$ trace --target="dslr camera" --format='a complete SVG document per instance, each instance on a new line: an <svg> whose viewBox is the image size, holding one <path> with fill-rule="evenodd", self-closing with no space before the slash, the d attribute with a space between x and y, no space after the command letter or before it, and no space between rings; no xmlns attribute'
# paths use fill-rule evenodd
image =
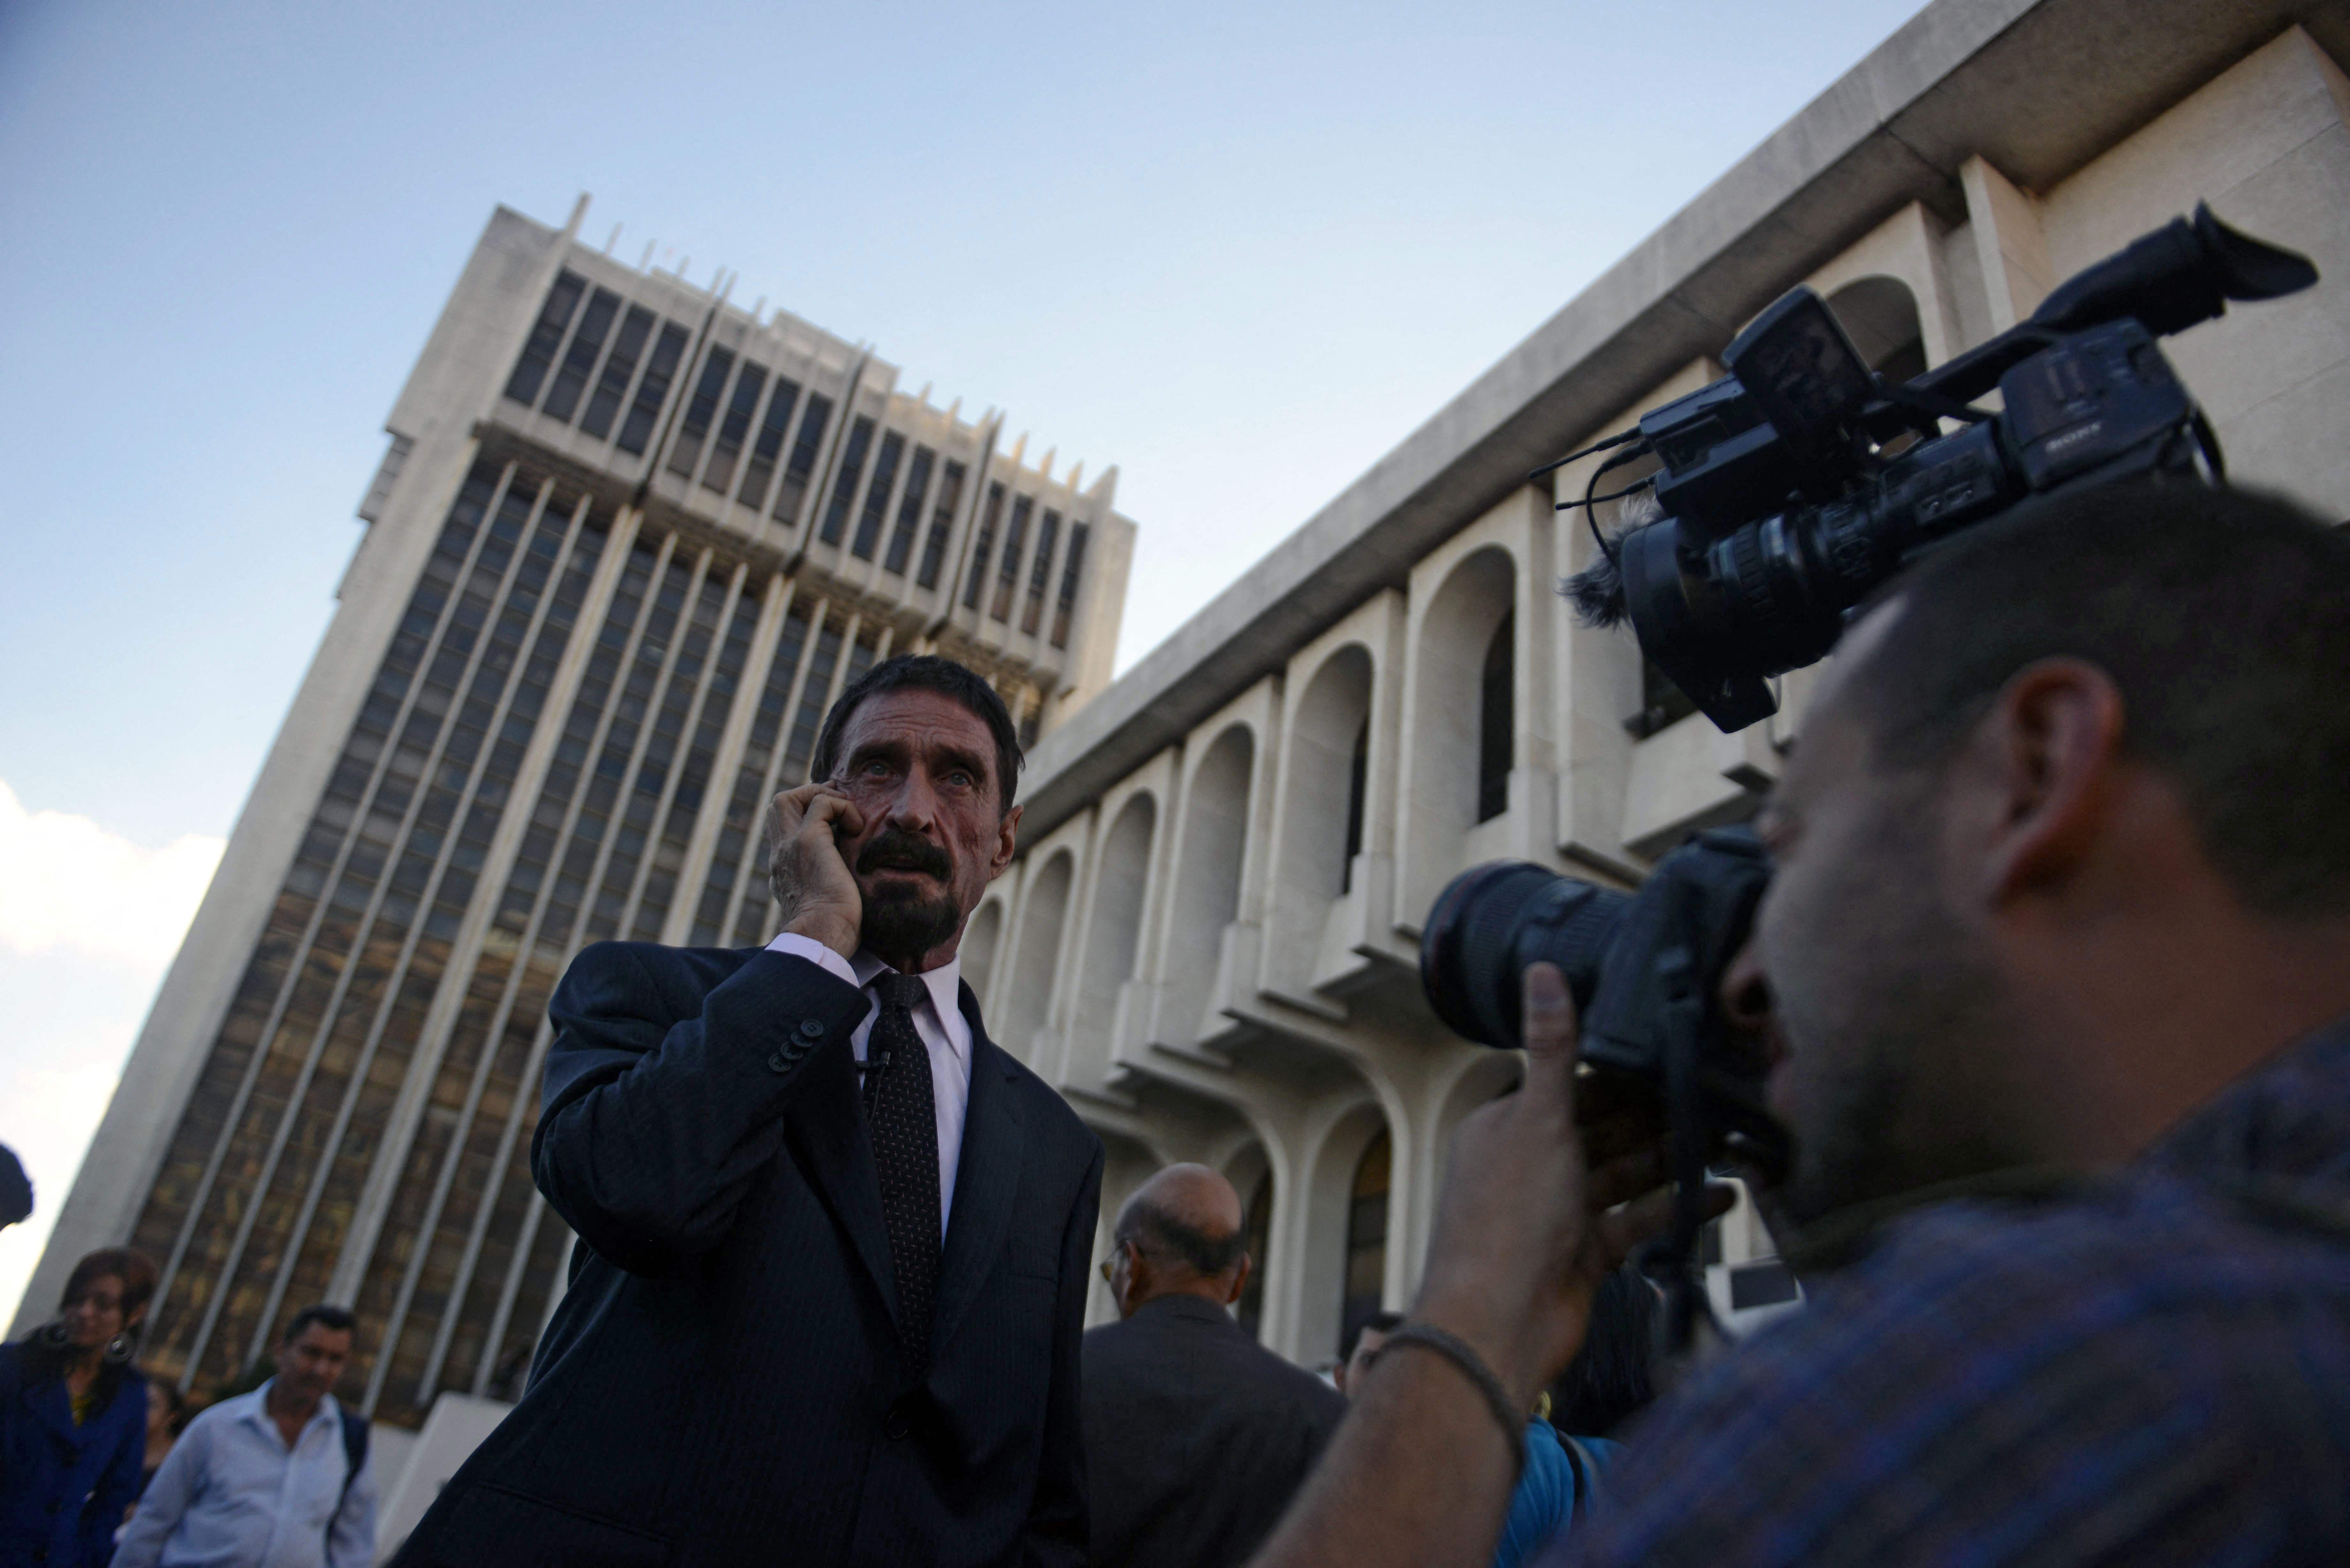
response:
<svg viewBox="0 0 2350 1568"><path fill-rule="evenodd" d="M1643 652L1723 732L1737 731L1776 711L1770 678L1822 658L1870 592L1925 550L2033 496L2155 474L2219 483L2225 472L2216 437L2163 355L2157 339L2223 313L2227 301L2270 299L2311 286L2318 275L2307 259L2229 228L2203 204L2059 286L2028 320L1898 387L1870 372L1827 303L1806 286L1782 296L1728 345L1723 379L1642 415L1636 426L1549 466L1615 447L1577 503L1588 512L1602 473L1652 456L1660 466L1631 490L1651 488L1663 516L1601 541L1600 557L1565 588L1586 625L1632 624ZM1785 1134L1762 1107L1763 1060L1724 1026L1716 995L1721 972L1743 943L1770 875L1766 857L1749 830L1705 831L1664 857L1637 894L1614 891L1523 862L1495 862L1463 872L1440 896L1424 926L1420 974L1431 1008L1458 1034L1501 1047L1520 1044L1520 975L1535 961L1558 964L1578 1007L1584 1063L1641 1081L1663 1100L1682 1213L1667 1247L1686 1272L1705 1168L1731 1144L1768 1176L1789 1154ZM1972 406L1996 388L1998 412Z"/></svg>

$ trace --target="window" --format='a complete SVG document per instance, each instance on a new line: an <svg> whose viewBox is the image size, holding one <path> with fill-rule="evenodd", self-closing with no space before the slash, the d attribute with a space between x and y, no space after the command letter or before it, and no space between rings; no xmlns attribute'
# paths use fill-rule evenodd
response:
<svg viewBox="0 0 2350 1568"><path fill-rule="evenodd" d="M963 464L950 462L946 465L917 577L918 586L927 589L935 587L941 571L966 472Z"/></svg>
<svg viewBox="0 0 2350 1568"><path fill-rule="evenodd" d="M972 556L966 576L962 607L973 610L977 607L990 561L992 548L1005 494L1004 485L992 482L988 487Z"/></svg>
<svg viewBox="0 0 2350 1568"><path fill-rule="evenodd" d="M1069 544L1062 574L1050 642L1055 649L1065 649L1067 644L1089 533L1089 525L1077 522L1071 526Z"/></svg>
<svg viewBox="0 0 2350 1568"><path fill-rule="evenodd" d="M1019 692L1020 701L1014 706L1020 714L1016 731L1019 746L1024 753L1035 746L1040 730L1042 703L1041 694L1031 691Z"/></svg>
<svg viewBox="0 0 2350 1568"><path fill-rule="evenodd" d="M668 465L670 471L691 478L699 463L703 443L733 364L733 352L712 347L704 361L702 373L682 419Z"/></svg>
<svg viewBox="0 0 2350 1568"><path fill-rule="evenodd" d="M632 454L643 452L666 400L667 391L690 339L685 329L672 323L664 323L656 348L615 445Z"/></svg>
<svg viewBox="0 0 2350 1568"><path fill-rule="evenodd" d="M599 439L608 437L656 317L642 306L631 306L623 320L619 333L579 425L583 432Z"/></svg>
<svg viewBox="0 0 2350 1568"><path fill-rule="evenodd" d="M904 447L903 437L893 431L885 433L852 544L852 553L858 559L871 560L879 540L879 535Z"/></svg>
<svg viewBox="0 0 2350 1568"><path fill-rule="evenodd" d="M1481 682L1480 738L1476 822L1482 823L1503 814L1508 805L1508 778L1513 764L1514 687L1513 683L1514 610L1503 615L1486 651Z"/></svg>
<svg viewBox="0 0 2350 1568"><path fill-rule="evenodd" d="M884 570L903 576L910 553L935 454L930 449L918 445L910 469L904 495L884 558Z"/></svg>
<svg viewBox="0 0 2350 1568"><path fill-rule="evenodd" d="M763 505L801 388L795 382L778 375L760 428L737 499L754 510Z"/></svg>
<svg viewBox="0 0 2350 1568"><path fill-rule="evenodd" d="M1346 1270L1338 1342L1342 1344L1382 1308L1391 1150L1389 1136L1383 1128L1363 1153L1353 1180L1347 1221Z"/></svg>
<svg viewBox="0 0 2350 1568"><path fill-rule="evenodd" d="M773 515L787 526L795 524L829 421L833 406L829 399L811 394L801 421Z"/></svg>
<svg viewBox="0 0 2350 1568"><path fill-rule="evenodd" d="M1026 525L1034 506L1033 497L1020 496L1014 499L1009 524L1006 530L996 587L990 607L990 618L1000 622L1009 619L1012 596L1018 577Z"/></svg>
<svg viewBox="0 0 2350 1568"><path fill-rule="evenodd" d="M703 486L723 494L732 482L735 463L768 376L765 368L746 360L738 378L712 448L712 457L702 479Z"/></svg>
<svg viewBox="0 0 2350 1568"><path fill-rule="evenodd" d="M586 387L619 306L619 297L610 290L595 289L541 411L559 421L568 422Z"/></svg>
<svg viewBox="0 0 2350 1568"><path fill-rule="evenodd" d="M505 397L527 405L534 403L586 284L584 279L567 271L558 275L505 389Z"/></svg>
<svg viewBox="0 0 2350 1568"><path fill-rule="evenodd" d="M1355 742L1350 763L1347 812L1344 845L1341 886L1341 895L1351 892L1352 862L1361 853L1367 775L1368 721L1367 716L1361 725Z"/></svg>
<svg viewBox="0 0 2350 1568"><path fill-rule="evenodd" d="M826 508L818 536L827 545L840 543L849 507L854 497L875 427L872 419L858 415L854 421L845 446L833 493Z"/></svg>
<svg viewBox="0 0 2350 1568"><path fill-rule="evenodd" d="M1035 636L1039 627L1046 588L1050 579L1050 566L1061 521L1060 514L1049 509L1044 512L1033 563L1020 630L1025 635Z"/></svg>

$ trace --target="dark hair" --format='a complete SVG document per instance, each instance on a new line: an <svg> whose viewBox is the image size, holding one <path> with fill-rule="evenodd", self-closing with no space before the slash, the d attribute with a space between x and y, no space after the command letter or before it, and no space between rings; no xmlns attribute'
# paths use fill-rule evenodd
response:
<svg viewBox="0 0 2350 1568"><path fill-rule="evenodd" d="M291 1345L313 1324L332 1332L355 1333L356 1320L351 1311L342 1307L327 1303L317 1303L302 1308L289 1322L281 1338L281 1344Z"/></svg>
<svg viewBox="0 0 2350 1568"><path fill-rule="evenodd" d="M60 1298L61 1305L74 1301L91 1282L109 1275L122 1281L120 1307L126 1320L151 1300L159 1280L156 1266L144 1253L127 1248L108 1248L95 1251L82 1258L70 1272Z"/></svg>
<svg viewBox="0 0 2350 1568"><path fill-rule="evenodd" d="M1551 1423L1558 1429L1577 1436L1605 1436L1649 1404L1657 1397L1650 1371L1656 1293L1636 1269L1627 1264L1608 1273L1595 1294L1584 1346L1552 1386Z"/></svg>
<svg viewBox="0 0 2350 1568"><path fill-rule="evenodd" d="M1203 1278L1215 1279L1238 1264L1245 1253L1244 1226L1218 1236L1176 1219L1146 1199L1129 1202L1118 1225L1115 1240L1121 1244L1132 1241L1144 1253L1161 1262L1180 1262Z"/></svg>
<svg viewBox="0 0 2350 1568"><path fill-rule="evenodd" d="M1009 813L1014 804L1023 755L1014 721L1001 696L979 674L951 659L933 655L899 655L877 664L846 687L827 715L816 742L809 777L819 780L830 777L847 721L866 698L902 689L937 691L962 704L986 724L994 742L996 753L995 784L1000 815Z"/></svg>
<svg viewBox="0 0 2350 1568"><path fill-rule="evenodd" d="M1343 1336L1338 1357L1343 1362L1350 1362L1365 1332L1389 1334L1408 1321L1404 1313L1383 1309L1365 1320L1351 1326Z"/></svg>
<svg viewBox="0 0 2350 1568"><path fill-rule="evenodd" d="M2122 748L2178 784L2210 859L2245 906L2273 918L2328 918L2350 912L2350 815L2333 806L2350 771L2350 710L2339 690L2350 662L2350 539L2279 499L2174 482L2112 485L2042 500L1957 537L1887 587L1904 607L1847 688L1881 764L1896 771L1936 771L1950 759L2008 681L2034 660L2064 655L2088 660L2115 680L2126 705Z"/></svg>

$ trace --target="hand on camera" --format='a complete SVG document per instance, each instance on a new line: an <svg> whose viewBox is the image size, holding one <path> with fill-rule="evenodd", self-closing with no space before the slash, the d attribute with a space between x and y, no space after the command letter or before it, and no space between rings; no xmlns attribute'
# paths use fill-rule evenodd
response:
<svg viewBox="0 0 2350 1568"><path fill-rule="evenodd" d="M839 839L863 832L864 816L843 792L828 782L814 782L778 794L771 804L767 836L771 848L770 878L781 929L817 940L847 959L853 959L861 940L862 896L839 846Z"/></svg>
<svg viewBox="0 0 2350 1568"><path fill-rule="evenodd" d="M1523 996L1526 1071L1521 1088L1466 1117L1454 1136L1421 1288L1410 1316L1449 1330L1474 1346L1523 1408L1581 1347L1597 1285L1636 1246L1669 1227L1671 1203L1660 1126L1651 1110L1633 1103L1597 1103L1605 1085L1579 1085L1575 1076L1576 1020L1560 970L1542 962L1525 971ZM1595 1096L1578 1118L1578 1088ZM1729 1206L1725 1191L1711 1199L1715 1213Z"/></svg>

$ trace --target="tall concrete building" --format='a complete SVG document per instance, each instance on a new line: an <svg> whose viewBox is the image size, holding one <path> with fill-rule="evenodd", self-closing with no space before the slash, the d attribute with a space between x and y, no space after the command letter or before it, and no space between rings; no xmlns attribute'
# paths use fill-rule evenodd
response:
<svg viewBox="0 0 2350 1568"><path fill-rule="evenodd" d="M1628 634L1578 628L1555 589L1591 557L1590 533L1555 502L1582 493L1597 456L1530 483L1529 472L1720 376L1715 357L1752 315L1798 283L1828 296L1877 369L1912 375L2015 323L2064 277L2207 199L2224 219L2313 256L2321 286L2172 337L2166 350L2220 431L2234 476L2350 519L2350 8L2242 0L1937 0L1379 461L1170 639L1038 746L1019 860L974 915L964 961L999 1036L1060 1087L1109 1143L1104 1213L1159 1162L1200 1158L1226 1171L1251 1204L1262 1285L1243 1306L1266 1344L1304 1362L1332 1354L1348 1320L1408 1303L1424 1251L1445 1141L1460 1116L1515 1077L1513 1060L1451 1038L1423 1004L1414 967L1421 919L1453 873L1503 856L1626 887L1693 829L1750 815L1802 722L1808 674L1790 675L1777 719L1725 737L1647 669ZM1711 1286L1724 1311L1759 1311L1792 1290L1743 1210L1721 1229ZM1662 67L1656 113L1683 113ZM1551 199L1575 202L1571 166Z"/></svg>
<svg viewBox="0 0 2350 1568"><path fill-rule="evenodd" d="M128 1240L163 1267L143 1359L182 1382L216 1386L247 1366L291 1309L325 1298L357 1305L359 1354L343 1390L395 1425L414 1425L442 1389L496 1397L515 1387L558 1287L568 1234L534 1190L528 1166L551 988L577 948L606 937L739 946L772 936L757 817L775 792L804 782L821 717L844 683L892 652L940 650L995 682L1032 742L1107 682L1135 528L1114 510L1115 469L1093 482L1027 464L992 415L974 422L897 389L897 370L854 343L601 254L558 232L502 209L493 218L387 421L390 446L359 510L368 523L332 622L141 1035L26 1300L37 1314L82 1251Z"/></svg>

